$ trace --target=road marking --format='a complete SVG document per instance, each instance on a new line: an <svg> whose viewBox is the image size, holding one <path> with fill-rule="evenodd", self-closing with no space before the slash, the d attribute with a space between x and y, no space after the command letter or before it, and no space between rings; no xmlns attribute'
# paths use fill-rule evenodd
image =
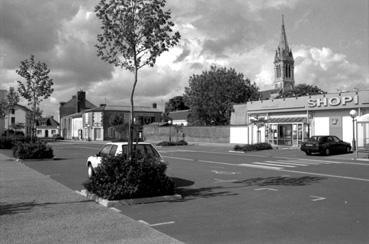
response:
<svg viewBox="0 0 369 244"><path fill-rule="evenodd" d="M187 161L197 161L194 159L184 158L176 157L164 156L162 157L173 159L177 159Z"/></svg>
<svg viewBox="0 0 369 244"><path fill-rule="evenodd" d="M198 160L197 162L201 163L201 162L205 163L216 164L232 166L239 167L239 166L244 167L258 168L262 169L277 170L283 172L294 173L301 174L305 174L321 176L335 178L350 180L358 181L369 182L369 179L354 177L335 175L328 174L313 172L302 171L290 170L284 169L280 167L276 167L259 165L243 163L241 164L234 164L221 162ZM176 159L184 160L189 161L196 161L193 159L183 158L174 158ZM169 158L173 158L175 157L167 157Z"/></svg>
<svg viewBox="0 0 369 244"><path fill-rule="evenodd" d="M238 181L238 179L233 179L227 180L215 178L214 177L215 183L232 183Z"/></svg>
<svg viewBox="0 0 369 244"><path fill-rule="evenodd" d="M292 168L297 167L294 165L290 165L284 164L281 162L270 161L266 161L264 162L255 162L255 164L267 165L272 166L285 167L289 168L293 167Z"/></svg>
<svg viewBox="0 0 369 244"><path fill-rule="evenodd" d="M138 222L142 223L151 227L159 226L164 225L172 224L176 223L174 221L162 222L163 223L150 224L147 222L143 220L138 220Z"/></svg>
<svg viewBox="0 0 369 244"><path fill-rule="evenodd" d="M310 162L324 162L328 164L343 164L356 165L365 166L369 166L369 164L367 163L350 162L342 161L343 162L337 161L320 160L310 159L293 158L291 157L275 156L275 158L287 159L303 161ZM352 159L347 159L350 160Z"/></svg>
<svg viewBox="0 0 369 244"><path fill-rule="evenodd" d="M110 209L116 212L120 213L122 211L118 209L113 207L110 207Z"/></svg>
<svg viewBox="0 0 369 244"><path fill-rule="evenodd" d="M151 227L152 227L164 225L174 224L176 222L172 221L170 221L166 222L159 223L153 224L148 225Z"/></svg>
<svg viewBox="0 0 369 244"><path fill-rule="evenodd" d="M369 179L354 177L345 176L335 175L321 173L311 172L302 171L288 170L283 169L279 171L285 172L301 174L307 174L312 175L323 176L327 177L343 179L359 181L369 182Z"/></svg>
<svg viewBox="0 0 369 244"><path fill-rule="evenodd" d="M223 171L212 170L210 171L216 174L228 175L232 175L239 174L239 172L235 172Z"/></svg>
<svg viewBox="0 0 369 244"><path fill-rule="evenodd" d="M264 190L273 191L278 191L278 189L272 188L256 188L258 189L254 189L254 191L260 191Z"/></svg>
<svg viewBox="0 0 369 244"><path fill-rule="evenodd" d="M318 196L310 195L311 198L315 198L311 200L314 201L319 201L324 200L327 198Z"/></svg>
<svg viewBox="0 0 369 244"><path fill-rule="evenodd" d="M237 166L250 167L254 168L267 169L276 170L280 170L283 168L281 167L274 166L258 165L254 163L262 163L260 162L253 162L253 164L241 163L243 164L237 164Z"/></svg>
<svg viewBox="0 0 369 244"><path fill-rule="evenodd" d="M306 163L302 163L290 160L278 160L275 162L279 162L285 164L299 166L307 166L310 165Z"/></svg>

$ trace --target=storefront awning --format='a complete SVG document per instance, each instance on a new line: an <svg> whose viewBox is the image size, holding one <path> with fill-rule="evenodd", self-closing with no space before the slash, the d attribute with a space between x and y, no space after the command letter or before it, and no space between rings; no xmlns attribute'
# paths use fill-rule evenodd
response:
<svg viewBox="0 0 369 244"><path fill-rule="evenodd" d="M302 117L287 117L283 118L268 118L266 122L267 123L306 123L307 121L307 119Z"/></svg>

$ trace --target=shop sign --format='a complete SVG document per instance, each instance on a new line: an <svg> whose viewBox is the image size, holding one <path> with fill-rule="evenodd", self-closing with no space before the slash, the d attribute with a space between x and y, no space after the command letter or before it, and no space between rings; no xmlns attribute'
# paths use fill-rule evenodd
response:
<svg viewBox="0 0 369 244"><path fill-rule="evenodd" d="M331 97L315 98L317 99L312 98L308 100L308 106L312 108L315 107L325 107L334 106L345 105L349 103L354 103L356 106L358 103L358 96L356 95L354 96L345 96Z"/></svg>

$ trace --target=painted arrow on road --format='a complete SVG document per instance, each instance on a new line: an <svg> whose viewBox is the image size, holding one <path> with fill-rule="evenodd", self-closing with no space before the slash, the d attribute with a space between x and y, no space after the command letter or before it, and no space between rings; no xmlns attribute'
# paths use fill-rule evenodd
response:
<svg viewBox="0 0 369 244"><path fill-rule="evenodd" d="M324 200L327 198L318 196L310 195L311 198L313 198L312 201L319 201Z"/></svg>

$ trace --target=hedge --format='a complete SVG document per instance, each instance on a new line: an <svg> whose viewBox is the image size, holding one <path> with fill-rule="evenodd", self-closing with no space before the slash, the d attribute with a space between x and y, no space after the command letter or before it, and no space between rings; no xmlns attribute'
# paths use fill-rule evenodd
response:
<svg viewBox="0 0 369 244"><path fill-rule="evenodd" d="M102 163L95 169L95 173L88 181L84 183L84 187L89 191L104 199L113 200L158 196L175 194L175 186L173 181L169 177L165 175L167 165L153 158L147 158L142 162L135 160L129 161L123 156L116 156L102 157Z"/></svg>
<svg viewBox="0 0 369 244"><path fill-rule="evenodd" d="M13 155L15 158L24 159L42 159L53 158L53 152L52 148L45 143L40 141L37 141L33 142L17 142L13 148Z"/></svg>
<svg viewBox="0 0 369 244"><path fill-rule="evenodd" d="M182 140L174 142L163 141L156 144L158 146L181 146L188 145L188 143L186 141Z"/></svg>
<svg viewBox="0 0 369 244"><path fill-rule="evenodd" d="M267 143L258 143L256 144L248 144L240 146L241 145L236 145L234 148L235 151L245 151L243 152L252 151L267 150L272 149L272 148L271 144Z"/></svg>

